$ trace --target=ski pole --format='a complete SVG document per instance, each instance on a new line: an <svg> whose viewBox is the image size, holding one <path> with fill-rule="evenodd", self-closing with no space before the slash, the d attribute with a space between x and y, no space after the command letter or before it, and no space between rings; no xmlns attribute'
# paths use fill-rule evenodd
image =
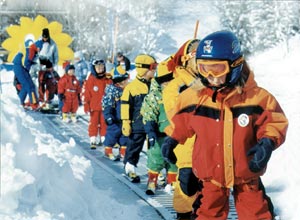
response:
<svg viewBox="0 0 300 220"><path fill-rule="evenodd" d="M194 40L197 36L199 23L199 20L197 20L196 23L194 33Z"/></svg>

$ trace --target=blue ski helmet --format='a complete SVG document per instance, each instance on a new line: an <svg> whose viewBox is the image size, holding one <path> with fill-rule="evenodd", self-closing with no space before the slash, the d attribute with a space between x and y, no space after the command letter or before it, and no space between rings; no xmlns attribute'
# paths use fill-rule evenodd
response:
<svg viewBox="0 0 300 220"><path fill-rule="evenodd" d="M196 53L196 64L198 59L205 60L214 60L227 61L230 70L226 78L226 85L233 85L237 82L241 75L241 71L243 66L243 54L241 50L241 46L239 41L235 34L230 31L224 31L218 31L210 34L201 40ZM205 77L199 72L201 77Z"/></svg>

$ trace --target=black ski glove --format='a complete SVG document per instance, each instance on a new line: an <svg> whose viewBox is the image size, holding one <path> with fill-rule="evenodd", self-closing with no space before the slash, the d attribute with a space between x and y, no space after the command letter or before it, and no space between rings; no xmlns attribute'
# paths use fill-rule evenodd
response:
<svg viewBox="0 0 300 220"><path fill-rule="evenodd" d="M156 133L154 132L149 132L148 135L149 149L154 146L155 142L157 138Z"/></svg>
<svg viewBox="0 0 300 220"><path fill-rule="evenodd" d="M273 149L274 151L275 146L274 142L271 139L267 138L262 138L257 144L248 151L247 156L249 156L253 155L253 157L249 162L249 168L252 172L256 173L262 171L266 166L271 156Z"/></svg>
<svg viewBox="0 0 300 220"><path fill-rule="evenodd" d="M171 137L167 136L164 140L164 141L161 147L162 155L165 161L169 162L170 163L175 164L177 161L177 159L175 154L173 150L177 146L178 142L179 141L177 141Z"/></svg>

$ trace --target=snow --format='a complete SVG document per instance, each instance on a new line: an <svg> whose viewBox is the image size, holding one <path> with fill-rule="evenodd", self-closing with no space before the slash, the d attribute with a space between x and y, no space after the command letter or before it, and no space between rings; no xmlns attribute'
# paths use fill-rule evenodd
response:
<svg viewBox="0 0 300 220"><path fill-rule="evenodd" d="M1 70L1 97L0 101L1 119L1 176L0 219L7 220L17 220L82 219L86 220L117 219L134 219L155 220L159 217L146 203L131 193L116 180L111 179L104 171L98 170L105 180L101 186L96 186L92 180L97 166L87 159L76 145L75 141L71 139L67 142L62 142L50 133L41 121L36 121L20 107L17 95L12 83L13 79L13 72ZM299 134L300 126L300 85L300 73L298 65L300 58L300 36L295 36L289 43L289 51L282 45L247 59L254 72L257 83L272 93L280 103L289 121L289 127L285 143L274 152L268 165L268 169L263 179L267 192L270 193L276 212L280 215L282 220L298 220L300 205L298 201L300 194L300 162L298 158L300 138ZM168 31L179 46L193 35L195 16L192 8L186 8L185 14L178 14L176 22ZM204 28L200 31L202 36L217 29L216 25L209 28ZM216 22L216 18L212 16L207 19L206 23ZM186 29L182 30L183 23L187 24L188 19L190 21ZM169 54L156 54L163 59Z"/></svg>
<svg viewBox="0 0 300 220"><path fill-rule="evenodd" d="M110 219L115 218L122 219L122 216L126 216L126 219L141 219L144 211L148 209L143 201L125 193L129 189L124 186L120 188L120 182L111 180L109 176L102 171L97 170L97 175L101 175L105 182L100 186L95 186L93 182L93 178L95 174L95 169L90 160L86 159L80 150L75 147L75 141L71 138L69 142L63 143L48 132L42 121L34 121L32 117L19 106L19 102L14 87L12 86L13 72L7 72L3 70L0 72L2 84L1 105L1 186L0 209L0 219L10 220L25 219L43 220L48 219ZM149 210L147 213L153 212L153 210Z"/></svg>

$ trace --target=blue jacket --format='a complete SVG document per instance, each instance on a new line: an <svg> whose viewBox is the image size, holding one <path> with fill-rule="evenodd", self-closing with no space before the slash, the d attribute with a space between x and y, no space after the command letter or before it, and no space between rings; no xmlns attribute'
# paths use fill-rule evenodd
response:
<svg viewBox="0 0 300 220"><path fill-rule="evenodd" d="M22 87L20 93L18 94L20 99L21 104L24 104L25 99L28 94L29 96L31 104L32 103L36 103L37 101L37 97L35 89L35 86L29 73L27 69L23 67L22 62L23 53L19 53L14 57L13 62L13 70L17 79L20 83Z"/></svg>

